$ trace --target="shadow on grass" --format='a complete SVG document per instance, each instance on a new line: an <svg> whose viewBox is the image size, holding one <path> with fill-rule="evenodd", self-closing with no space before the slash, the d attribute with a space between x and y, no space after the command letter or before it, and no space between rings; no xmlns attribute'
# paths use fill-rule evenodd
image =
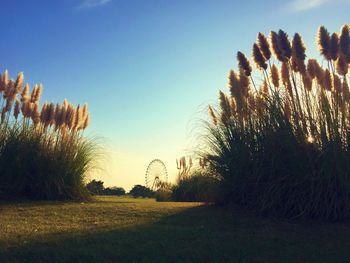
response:
<svg viewBox="0 0 350 263"><path fill-rule="evenodd" d="M232 212L214 207L202 206L189 209L183 212L163 218L157 222L141 225L111 229L98 229L86 233L52 234L33 239L24 244L12 248L0 249L0 262L350 262L350 251L347 246L350 242L350 227L346 225L301 225L284 222L276 222L237 211Z"/></svg>

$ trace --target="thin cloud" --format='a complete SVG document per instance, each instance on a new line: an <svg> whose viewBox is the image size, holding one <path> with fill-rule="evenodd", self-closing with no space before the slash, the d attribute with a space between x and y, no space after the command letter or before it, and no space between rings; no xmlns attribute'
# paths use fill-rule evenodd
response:
<svg viewBox="0 0 350 263"><path fill-rule="evenodd" d="M289 4L288 9L290 9L292 11L296 12L300 11L304 11L312 9L323 5L330 2L330 0L294 0Z"/></svg>
<svg viewBox="0 0 350 263"><path fill-rule="evenodd" d="M112 1L110 0L83 0L81 4L77 7L80 9L87 8L92 8L106 5L107 4Z"/></svg>

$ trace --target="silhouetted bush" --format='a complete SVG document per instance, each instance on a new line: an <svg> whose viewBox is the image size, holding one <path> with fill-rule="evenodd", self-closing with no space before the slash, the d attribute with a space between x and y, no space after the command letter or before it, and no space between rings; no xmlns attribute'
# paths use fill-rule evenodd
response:
<svg viewBox="0 0 350 263"><path fill-rule="evenodd" d="M156 191L155 194L156 201L161 202L172 201L172 190L170 189L160 189Z"/></svg>
<svg viewBox="0 0 350 263"><path fill-rule="evenodd" d="M107 187L109 188L105 188L102 193L104 195L113 195L120 196L125 195L125 191L124 188L120 187L109 187L111 188Z"/></svg>
<svg viewBox="0 0 350 263"><path fill-rule="evenodd" d="M172 191L172 199L175 201L186 201L209 202L214 202L218 200L220 194L219 189L219 184L220 184L219 180L208 173L204 171L196 171L191 174L183 178L179 179L177 184L173 186Z"/></svg>
<svg viewBox="0 0 350 263"><path fill-rule="evenodd" d="M134 197L154 197L155 193L155 192L148 188L144 186L140 185L135 185L129 193L131 195Z"/></svg>
<svg viewBox="0 0 350 263"><path fill-rule="evenodd" d="M49 138L45 137L33 127L16 127L2 133L3 140L0 147L0 191L3 198L21 198L51 200L54 199L84 199L89 197L89 193L86 189L84 182L86 173L91 167L93 160L96 156L93 142L89 141L77 136L72 136L65 142L61 142L55 145L48 146Z"/></svg>
<svg viewBox="0 0 350 263"><path fill-rule="evenodd" d="M98 181L94 179L95 180L90 181L86 186L90 193L94 195L101 195L103 194L105 189L104 186L104 182L102 181Z"/></svg>
<svg viewBox="0 0 350 263"><path fill-rule="evenodd" d="M90 193L94 195L111 195L120 196L125 195L125 191L124 188L120 187L109 187L105 188L104 186L104 182L99 180L100 181L98 181L94 179L93 180L89 182L86 186Z"/></svg>

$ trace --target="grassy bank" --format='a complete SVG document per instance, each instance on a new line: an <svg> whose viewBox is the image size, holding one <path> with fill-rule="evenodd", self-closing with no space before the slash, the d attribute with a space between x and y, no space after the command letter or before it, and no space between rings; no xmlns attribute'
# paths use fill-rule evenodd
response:
<svg viewBox="0 0 350 263"><path fill-rule="evenodd" d="M280 262L348 262L350 255L348 247L350 240L350 224L340 224L279 222L269 219L265 219L237 210L230 211L218 208L203 206L198 203L158 203L151 199L137 199L106 197L99 197L96 201L88 203L60 202L40 202L0 203L0 262L136 262Z"/></svg>

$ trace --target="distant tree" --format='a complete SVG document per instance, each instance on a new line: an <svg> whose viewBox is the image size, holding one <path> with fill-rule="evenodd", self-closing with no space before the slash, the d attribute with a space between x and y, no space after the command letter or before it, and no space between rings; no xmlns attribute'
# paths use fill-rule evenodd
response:
<svg viewBox="0 0 350 263"><path fill-rule="evenodd" d="M135 185L129 193L131 195L134 197L153 197L154 195L154 191L144 186L140 185Z"/></svg>
<svg viewBox="0 0 350 263"><path fill-rule="evenodd" d="M91 194L99 195L103 194L104 188L103 183L104 185L103 181L101 181L93 180L89 182L86 186L88 190L89 190Z"/></svg>
<svg viewBox="0 0 350 263"><path fill-rule="evenodd" d="M120 187L109 187L111 188L107 187L109 188L105 188L103 192L104 195L112 195L121 196L126 194L124 193L126 193L124 188Z"/></svg>

